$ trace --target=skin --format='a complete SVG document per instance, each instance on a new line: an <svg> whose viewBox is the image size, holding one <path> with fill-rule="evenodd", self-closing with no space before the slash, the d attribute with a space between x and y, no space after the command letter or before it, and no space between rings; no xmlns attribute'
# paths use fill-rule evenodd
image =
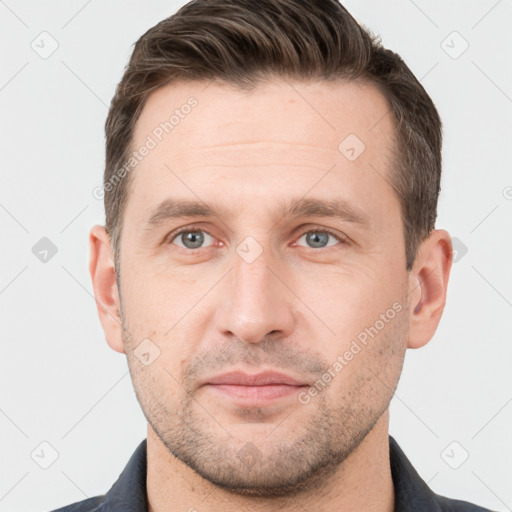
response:
<svg viewBox="0 0 512 512"><path fill-rule="evenodd" d="M393 511L394 499L388 448L389 404L399 379L406 349L423 347L433 337L444 308L452 258L450 236L445 230L436 230L421 244L412 271L406 271L404 234L398 197L390 185L394 128L386 100L374 86L362 83L292 82L277 78L247 94L219 83L183 82L162 87L151 94L135 127L134 148L140 147L155 128L192 95L199 103L135 168L124 217L120 248L120 283L116 283L113 252L104 226L93 226L90 235L90 268L99 315L110 348L126 355L136 394L148 423L147 439L148 459L147 490L150 512L186 510L322 510ZM208 377L236 369L255 374L268 368L288 373L311 387L351 345L359 333L376 322L396 302L402 309L305 405L293 394L261 407L240 406L202 383ZM323 199L342 198L368 215L367 227L342 219L312 216L296 218L279 216L275 205L301 197ZM203 201L218 212L218 216L171 219L150 230L146 224L155 206L168 197ZM352 162L337 149L341 141L351 132L364 142L366 150ZM161 353L148 367L138 360L133 350L147 337ZM245 262L236 249L250 235L263 250L252 263ZM181 227L203 229L198 248L172 232ZM323 237L321 229L330 229L336 236Z"/></svg>

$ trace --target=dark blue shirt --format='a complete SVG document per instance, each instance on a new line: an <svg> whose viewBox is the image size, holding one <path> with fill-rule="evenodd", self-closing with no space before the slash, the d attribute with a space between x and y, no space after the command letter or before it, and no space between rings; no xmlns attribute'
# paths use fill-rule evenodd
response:
<svg viewBox="0 0 512 512"><path fill-rule="evenodd" d="M493 512L488 509L463 501L455 500L440 496L434 493L421 478L394 439L389 435L390 463L395 495L395 512ZM146 492L146 467L147 463L146 438L138 446L118 479L106 494L90 498L58 509L52 512L148 512Z"/></svg>

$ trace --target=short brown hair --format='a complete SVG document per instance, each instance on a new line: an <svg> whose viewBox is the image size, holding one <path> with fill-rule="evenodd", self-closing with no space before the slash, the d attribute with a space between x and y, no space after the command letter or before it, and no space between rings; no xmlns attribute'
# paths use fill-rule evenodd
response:
<svg viewBox="0 0 512 512"><path fill-rule="evenodd" d="M149 94L157 88L181 80L217 80L244 89L254 88L264 79L273 75L304 80L362 79L376 85L388 101L395 127L395 138L391 183L400 199L404 233L407 270L411 269L420 243L433 230L437 214L437 202L440 189L442 130L441 121L432 100L399 55L383 47L379 38L357 23L344 7L335 0L193 0L143 34L136 43L131 57L113 98L105 125L106 137L106 166L104 176L104 199L107 231L115 254L116 274L119 269L119 251L123 212L127 201L130 176L111 187L116 171L125 164L131 152L135 125Z"/></svg>

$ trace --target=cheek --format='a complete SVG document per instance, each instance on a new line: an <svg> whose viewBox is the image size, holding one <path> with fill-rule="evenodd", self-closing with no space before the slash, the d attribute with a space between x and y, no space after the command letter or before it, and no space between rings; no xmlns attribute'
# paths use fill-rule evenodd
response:
<svg viewBox="0 0 512 512"><path fill-rule="evenodd" d="M131 353L131 364L137 375L141 386L147 387L151 381L156 388L171 389L181 393L179 386L173 379L181 380L184 365L193 358L204 336L203 329L206 320L211 317L211 311L216 309L211 297L205 295L210 285L208 280L197 276L185 277L182 272L160 274L153 272L144 273L139 270L130 274L123 282L126 293L126 300L123 299L123 310L126 328L131 338L127 347ZM154 362L145 369L135 354L142 352L143 340L147 340L149 353L157 355ZM210 271L210 280L215 278Z"/></svg>
<svg viewBox="0 0 512 512"><path fill-rule="evenodd" d="M154 419L160 417L171 417L172 411L175 411L181 394L178 389L178 385L169 374L172 370L168 374L165 370L166 366L161 357L156 360L149 366L144 366L140 362L134 355L129 358L129 363L133 386L137 399L146 415Z"/></svg>
<svg viewBox="0 0 512 512"><path fill-rule="evenodd" d="M361 408L366 403L371 408L384 406L395 388L403 362L407 339L407 306L404 302L404 290L397 279L392 285L388 275L368 271L364 272L351 272L338 270L330 273L326 281L315 281L328 285L312 286L312 279L304 279L302 284L303 294L301 298L312 310L317 311L322 321L334 331L334 335L318 324L326 336L312 333L312 338L317 345L317 350L321 351L334 376L332 380L332 392L329 396L333 406L349 394L354 400L361 401ZM309 327L313 327L313 321L308 321Z"/></svg>
<svg viewBox="0 0 512 512"><path fill-rule="evenodd" d="M392 310L388 316L395 316L396 310L403 306L404 286L395 277L394 281L386 274L379 273L369 268L348 268L340 267L336 269L320 269L314 272L301 273L297 276L294 286L297 294L304 303L315 312L330 330L326 330L332 341L337 340L341 344L355 338L359 333L379 320L397 301L399 306Z"/></svg>
<svg viewBox="0 0 512 512"><path fill-rule="evenodd" d="M123 268L122 284L123 288L123 305L126 316L132 322L144 327L147 332L156 332L160 334L170 329L186 312L193 305L196 293L199 294L197 278L185 278L181 269L167 270L164 274L156 268L150 268L141 262L134 262L130 266L126 264L126 272Z"/></svg>
<svg viewBox="0 0 512 512"><path fill-rule="evenodd" d="M382 410L388 406L399 379L405 357L408 327L405 309L395 315L390 314L387 322L367 324L356 336L348 338L338 343L336 352L338 356L334 356L333 360L339 363L336 367L338 376L333 380L334 384L331 398L333 406L345 400L360 404L356 406L372 410Z"/></svg>

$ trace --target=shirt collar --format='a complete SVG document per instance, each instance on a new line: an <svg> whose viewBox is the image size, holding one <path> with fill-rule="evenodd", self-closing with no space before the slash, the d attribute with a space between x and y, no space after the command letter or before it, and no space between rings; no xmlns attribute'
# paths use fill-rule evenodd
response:
<svg viewBox="0 0 512 512"><path fill-rule="evenodd" d="M107 493L103 502L94 512L148 512L146 488L147 464L147 442L145 438L135 450L117 481ZM436 496L421 478L393 437L389 435L389 443L390 463L395 495L395 503L394 512L404 512L412 510L418 511L441 512Z"/></svg>
<svg viewBox="0 0 512 512"><path fill-rule="evenodd" d="M395 501L394 512L420 511L441 512L437 497L419 475L393 437L389 435L389 443L390 463L395 495Z"/></svg>

